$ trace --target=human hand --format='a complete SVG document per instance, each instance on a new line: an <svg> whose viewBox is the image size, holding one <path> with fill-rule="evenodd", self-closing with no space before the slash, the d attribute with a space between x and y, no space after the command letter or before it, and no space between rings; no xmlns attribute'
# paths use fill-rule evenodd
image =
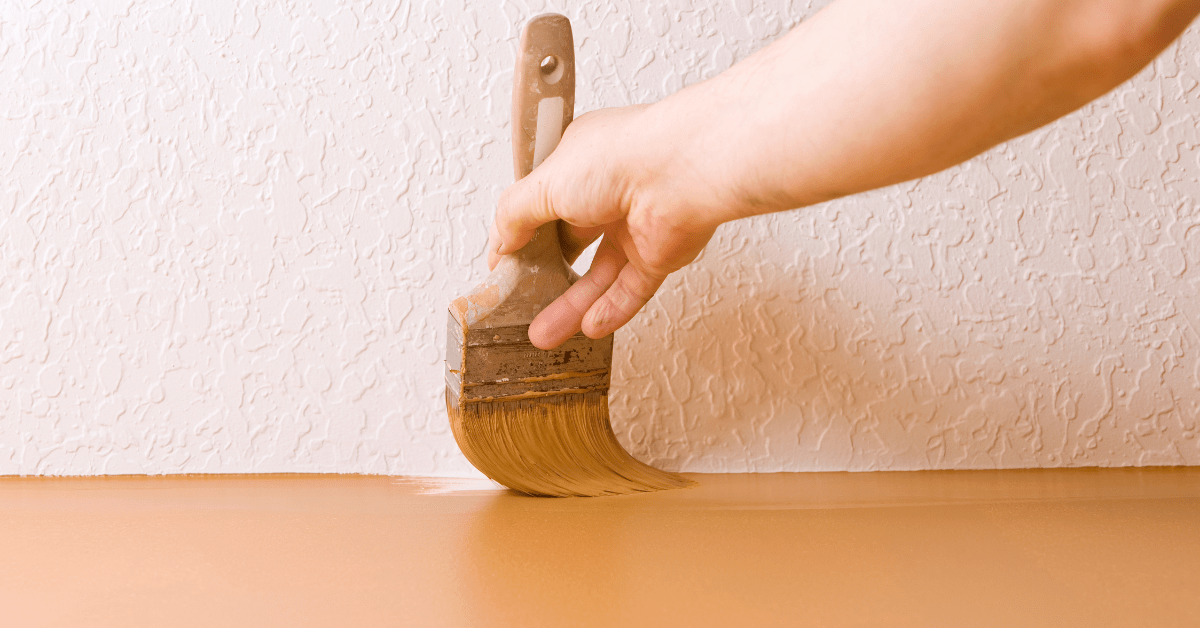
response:
<svg viewBox="0 0 1200 628"><path fill-rule="evenodd" d="M625 324L648 302L668 275L696 259L720 223L720 193L687 153L687 141L671 135L670 127L656 123L659 112L645 105L595 111L577 118L567 129L557 149L530 174L504 191L489 238L489 268L494 268L503 255L517 251L530 240L539 225L561 219L559 231L566 259L573 262L594 239L603 236L589 271L533 320L529 332L531 343L542 349L554 348L581 330L592 339L606 336Z"/></svg>
<svg viewBox="0 0 1200 628"><path fill-rule="evenodd" d="M538 225L560 219L559 234L569 261L600 234L604 237L589 272L533 320L529 338L535 346L552 349L579 330L597 339L628 323L670 274L695 259L720 224L733 219L806 206L932 174L1073 111L1131 77L1177 37L1200 11L1200 0L1150 2L985 0L925 0L914 5L883 0L838 0L779 39L715 77L693 85L653 105L602 110L577 118L547 161L503 193L489 241L489 266L528 243Z"/></svg>

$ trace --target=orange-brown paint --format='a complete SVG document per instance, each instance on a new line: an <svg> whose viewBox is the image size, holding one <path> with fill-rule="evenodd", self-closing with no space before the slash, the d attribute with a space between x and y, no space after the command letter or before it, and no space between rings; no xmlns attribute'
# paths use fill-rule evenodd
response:
<svg viewBox="0 0 1200 628"><path fill-rule="evenodd" d="M351 476L235 476L0 479L0 626L567 626L664 625L697 626L1200 626L1195 584L1200 563L1200 468L830 474L704 475L696 488L600 499L537 499L490 487L490 483Z"/></svg>

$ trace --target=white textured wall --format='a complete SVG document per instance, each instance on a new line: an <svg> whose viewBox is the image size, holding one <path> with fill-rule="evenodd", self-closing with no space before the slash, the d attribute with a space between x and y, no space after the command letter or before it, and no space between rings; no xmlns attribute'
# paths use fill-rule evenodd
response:
<svg viewBox="0 0 1200 628"><path fill-rule="evenodd" d="M581 63L579 109L652 101L721 70L815 11L798 3L740 0L728 3L557 2L131 2L5 0L0 12L0 472L53 474L300 471L470 474L447 429L441 397L446 303L482 277L485 224L509 176L508 100L515 35L525 18L551 8L573 18ZM699 262L670 281L635 324L617 336L613 423L634 454L668 468L698 471L956 468L1200 463L1196 433L1200 402L1200 162L1200 34L1194 32L1131 83L1078 114L942 175L864 196L724 227Z"/></svg>

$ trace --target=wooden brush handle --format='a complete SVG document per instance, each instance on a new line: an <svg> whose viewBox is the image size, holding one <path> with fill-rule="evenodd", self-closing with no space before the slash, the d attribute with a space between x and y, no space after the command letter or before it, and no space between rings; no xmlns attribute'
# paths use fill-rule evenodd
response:
<svg viewBox="0 0 1200 628"><path fill-rule="evenodd" d="M563 15L545 14L529 20L522 33L514 76L512 124L514 167L517 180L527 175L554 149L563 131L573 118L575 73L573 40L569 21ZM521 250L503 257L489 276L470 293L451 302L451 314L463 330L488 329L528 326L540 312L568 289L579 278L563 257L558 231L559 220L538 227L533 238ZM484 334L488 338L502 338L494 334Z"/></svg>
<svg viewBox="0 0 1200 628"><path fill-rule="evenodd" d="M574 44L570 22L565 16L557 14L542 14L531 19L523 30L519 45L512 94L512 132L514 175L517 180L526 176L554 150L573 117L575 88ZM551 263L563 255L558 234L558 220L540 227L531 241L516 256L527 260L536 258Z"/></svg>
<svg viewBox="0 0 1200 628"><path fill-rule="evenodd" d="M573 38L570 22L566 17L558 14L542 14L531 19L524 28L520 41L514 76L512 103L512 125L513 157L515 176L518 180L529 174L556 146L562 134L573 119L575 88L575 71Z"/></svg>

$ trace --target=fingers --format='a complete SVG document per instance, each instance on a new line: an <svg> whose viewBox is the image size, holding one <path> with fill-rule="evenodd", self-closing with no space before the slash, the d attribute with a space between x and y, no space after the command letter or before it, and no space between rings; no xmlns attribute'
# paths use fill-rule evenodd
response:
<svg viewBox="0 0 1200 628"><path fill-rule="evenodd" d="M628 262L624 253L606 236L599 246L591 267L586 274L539 314L530 325L529 336L531 343L541 349L553 349L581 330L590 338L603 338L629 322L645 305L661 285L666 278L645 271Z"/></svg>
<svg viewBox="0 0 1200 628"><path fill-rule="evenodd" d="M538 227L559 218L555 213L550 201L549 186L543 168L508 187L500 197L495 220L489 232L488 254L489 258L489 267L493 268L501 256L517 251L530 241Z"/></svg>
<svg viewBox="0 0 1200 628"><path fill-rule="evenodd" d="M627 323L650 299L665 280L665 276L656 276L639 269L633 264L625 264L621 269L613 284L591 306L583 319L581 327L584 334L591 338L600 338L606 336Z"/></svg>
<svg viewBox="0 0 1200 628"><path fill-rule="evenodd" d="M542 349L553 349L581 330L582 320L589 309L613 284L626 261L625 256L606 238L599 247L588 272L538 315L530 325L529 338L533 345Z"/></svg>
<svg viewBox="0 0 1200 628"><path fill-rule="evenodd" d="M563 254L568 263L573 263L589 245L593 243L603 232L605 226L581 227L562 221L559 225L558 231ZM502 221L501 210L498 209L496 218L490 226L487 250L489 270L493 270L503 255L516 250L528 242L536 228L544 223L533 221L528 222L534 226L525 233L519 234L514 241L520 243L510 250L504 245L507 240L501 236L500 225ZM551 221L560 218L554 210L550 209L547 213L533 212L535 216L552 216ZM507 203L519 202L501 197L501 208L505 207ZM510 210L516 214L520 210Z"/></svg>
<svg viewBox="0 0 1200 628"><path fill-rule="evenodd" d="M488 260L487 261L489 271L494 270L502 257L497 253L500 243L499 235L494 221L489 227L488 243L486 248Z"/></svg>

